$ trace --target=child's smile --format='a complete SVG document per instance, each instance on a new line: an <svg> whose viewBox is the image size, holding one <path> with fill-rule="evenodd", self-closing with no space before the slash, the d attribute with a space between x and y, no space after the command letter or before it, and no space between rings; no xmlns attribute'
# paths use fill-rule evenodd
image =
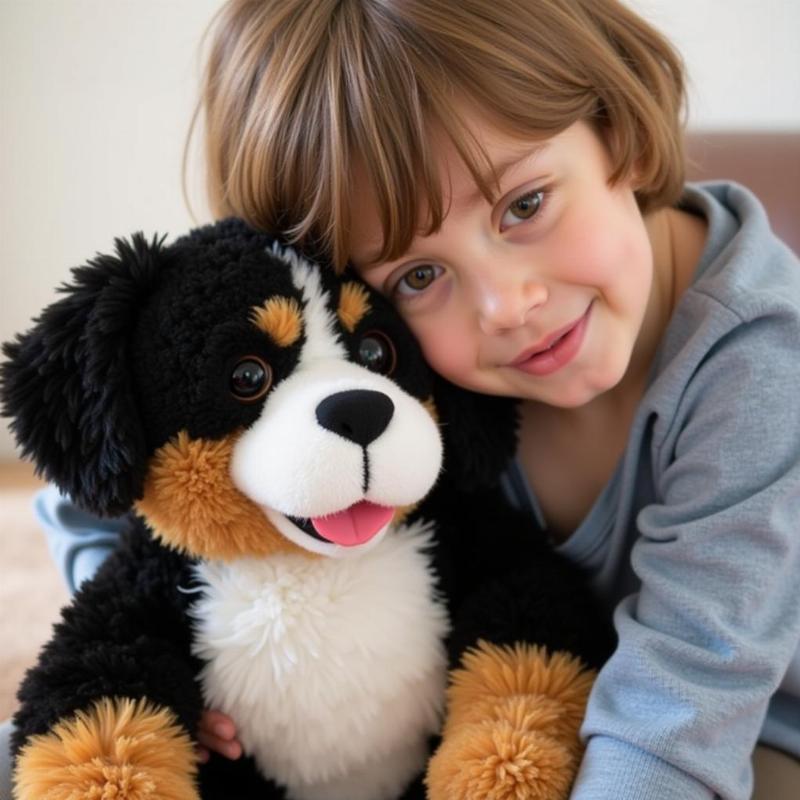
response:
<svg viewBox="0 0 800 800"><path fill-rule="evenodd" d="M583 343L593 304L590 305L586 312L577 320L557 331L535 346L527 349L509 365L529 374L542 376L551 374L567 364L578 354Z"/></svg>
<svg viewBox="0 0 800 800"><path fill-rule="evenodd" d="M519 397L562 407L579 407L618 384L625 374L636 347L649 302L653 276L653 251L629 178L609 187L609 161L603 144L587 123L577 123L550 139L521 148L519 140L487 127L481 143L500 174L498 197L491 203L479 193L466 166L446 144L439 149L446 215L441 228L428 236L418 235L405 255L395 261L373 264L368 261L382 240L378 219L360 192L354 210L353 261L366 281L392 298L419 340L431 366L452 382L478 392Z"/></svg>

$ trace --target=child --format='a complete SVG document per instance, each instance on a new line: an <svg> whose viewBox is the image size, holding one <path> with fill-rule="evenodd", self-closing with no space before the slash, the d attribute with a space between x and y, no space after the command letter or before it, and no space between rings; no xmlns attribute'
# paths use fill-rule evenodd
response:
<svg viewBox="0 0 800 800"><path fill-rule="evenodd" d="M585 568L614 616L620 645L597 679L582 731L588 745L572 798L747 798L752 790L751 756L758 740L800 757L800 403L800 266L795 256L771 234L762 208L752 194L730 183L685 188L680 117L684 100L682 64L666 40L614 0L230 0L217 18L203 97L209 191L216 213L240 215L257 226L292 230L299 245L328 256L339 267L350 260L365 280L391 297L418 338L433 368L468 389L520 398L521 418L518 458L505 477L510 497L550 532L556 548Z"/></svg>

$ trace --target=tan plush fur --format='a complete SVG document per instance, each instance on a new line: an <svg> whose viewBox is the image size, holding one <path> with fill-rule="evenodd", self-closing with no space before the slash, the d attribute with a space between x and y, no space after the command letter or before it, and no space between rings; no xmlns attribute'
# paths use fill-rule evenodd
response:
<svg viewBox="0 0 800 800"><path fill-rule="evenodd" d="M577 736L595 673L585 669L577 659L565 653L548 654L543 648L520 644L510 647L500 647L481 642L478 647L464 655L461 668L453 671L448 692L448 713L443 734L443 743L430 762L426 779L430 800L558 800L568 797L581 755L581 743Z"/></svg>
<svg viewBox="0 0 800 800"><path fill-rule="evenodd" d="M195 786L196 757L190 738L177 724L171 713L142 700L136 701L126 698L103 698L89 709L59 723L49 734L32 737L20 755L15 776L15 799L23 800L198 800L199 796Z"/></svg>
<svg viewBox="0 0 800 800"><path fill-rule="evenodd" d="M189 553L211 559L230 560L244 556L263 556L278 552L305 552L282 535L265 517L264 512L234 486L230 477L230 461L235 435L219 441L192 440L185 430L155 453L146 479L144 496L136 505L137 509L147 520L158 537L167 544Z"/></svg>
<svg viewBox="0 0 800 800"><path fill-rule="evenodd" d="M262 307L253 307L250 320L261 330L271 337L276 344L282 347L289 347L297 341L302 333L302 314L299 304L293 298L277 297L270 297Z"/></svg>
<svg viewBox="0 0 800 800"><path fill-rule="evenodd" d="M360 321L371 309L367 297L367 292L362 286L354 282L348 282L343 285L341 290L338 311L338 316L342 324L348 332L353 332Z"/></svg>

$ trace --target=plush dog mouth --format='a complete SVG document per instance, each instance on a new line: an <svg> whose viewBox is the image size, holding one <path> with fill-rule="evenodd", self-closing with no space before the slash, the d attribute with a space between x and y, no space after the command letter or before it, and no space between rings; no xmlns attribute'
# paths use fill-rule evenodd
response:
<svg viewBox="0 0 800 800"><path fill-rule="evenodd" d="M384 529L394 516L394 508L379 505L366 501L361 501L343 510L329 515L309 518L286 516L299 530L320 541L337 544L344 547L354 547L368 542Z"/></svg>

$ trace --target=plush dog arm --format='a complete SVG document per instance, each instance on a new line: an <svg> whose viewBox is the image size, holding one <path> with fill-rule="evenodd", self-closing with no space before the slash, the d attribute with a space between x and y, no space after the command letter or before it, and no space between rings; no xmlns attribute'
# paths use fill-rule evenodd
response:
<svg viewBox="0 0 800 800"><path fill-rule="evenodd" d="M578 735L594 674L577 659L562 652L550 654L543 648L527 645L497 646L482 641L477 648L465 654L460 668L452 672L448 696L448 709L442 744L429 762L426 781L430 800L463 800L480 797L555 800L567 798L579 764L582 748Z"/></svg>
<svg viewBox="0 0 800 800"><path fill-rule="evenodd" d="M151 542L137 524L92 580L83 585L57 625L53 637L41 653L38 664L28 672L19 692L20 708L16 716L13 749L16 754L14 777L16 800L81 797L180 800L199 798L195 784L196 758L190 732L195 731L203 701L195 679L196 665L189 651L188 632L179 622L185 598L176 588L184 578L184 560Z"/></svg>
<svg viewBox="0 0 800 800"><path fill-rule="evenodd" d="M449 500L454 524L441 531L443 549L449 552L448 560L459 564L459 573L469 578L454 594L453 627L449 644L451 666L446 716L441 745L429 763L426 779L429 800L470 800L474 798L561 800L567 798L580 762L582 747L578 734L596 670L610 653L614 635L580 572L556 554L528 518L509 510L495 491L471 492L454 503L452 489L442 491Z"/></svg>

